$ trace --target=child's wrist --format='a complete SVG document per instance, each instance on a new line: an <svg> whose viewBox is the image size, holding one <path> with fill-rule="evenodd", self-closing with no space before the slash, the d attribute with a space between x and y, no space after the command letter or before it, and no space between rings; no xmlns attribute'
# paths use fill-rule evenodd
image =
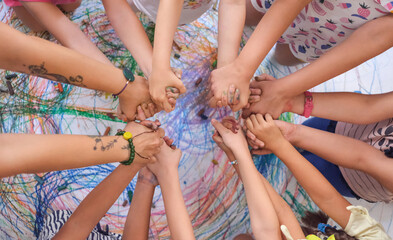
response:
<svg viewBox="0 0 393 240"><path fill-rule="evenodd" d="M291 135L290 139L290 143L294 145L295 146L299 146L303 140L302 133L303 129L304 131L304 126L299 124L293 124L295 125L295 129L293 133Z"/></svg>
<svg viewBox="0 0 393 240"><path fill-rule="evenodd" d="M232 151L228 150L224 151L229 160L231 161L235 160L235 157Z"/></svg>
<svg viewBox="0 0 393 240"><path fill-rule="evenodd" d="M238 158L246 153L249 153L248 146L239 146L241 147L236 147L236 148L232 150L233 155L234 159L238 159Z"/></svg>
<svg viewBox="0 0 393 240"><path fill-rule="evenodd" d="M145 67L141 67L141 69L146 79L149 79L151 75L152 71L152 68L150 63L150 66Z"/></svg>
<svg viewBox="0 0 393 240"><path fill-rule="evenodd" d="M161 57L161 58L153 56L152 67L152 72L160 71L164 71L171 70L170 59L169 57L168 59Z"/></svg>
<svg viewBox="0 0 393 240"><path fill-rule="evenodd" d="M249 72L253 72L248 69L248 68L246 63L245 63L238 57L233 63L233 71L235 71L239 77L239 81L246 82L248 85L250 82L251 77L252 79L252 74L254 74Z"/></svg>
<svg viewBox="0 0 393 240"><path fill-rule="evenodd" d="M167 184L171 184L171 182L175 181L179 181L178 172L178 170L176 169L166 168L168 169L162 169L164 170L159 172L156 176L160 185L161 186Z"/></svg>
<svg viewBox="0 0 393 240"><path fill-rule="evenodd" d="M304 109L304 94L301 94L291 98L287 103L286 109L283 111L288 112L290 112L295 113L299 115L300 115L303 113Z"/></svg>
<svg viewBox="0 0 393 240"><path fill-rule="evenodd" d="M138 178L137 185L140 185L144 187L142 188L150 187L155 188L156 184L155 184L149 179L144 178L142 179Z"/></svg>
<svg viewBox="0 0 393 240"><path fill-rule="evenodd" d="M283 137L280 137L273 141L269 144L266 144L266 148L270 150L275 154L281 151L284 151L287 144L291 144L290 142Z"/></svg>

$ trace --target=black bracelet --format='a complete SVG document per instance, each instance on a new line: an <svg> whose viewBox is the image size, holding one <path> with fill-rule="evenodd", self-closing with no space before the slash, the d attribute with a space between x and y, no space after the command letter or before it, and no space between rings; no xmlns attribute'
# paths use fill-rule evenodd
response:
<svg viewBox="0 0 393 240"><path fill-rule="evenodd" d="M122 93L130 82L132 82L136 79L135 78L133 74L130 69L126 68L123 69L123 73L124 77L128 80L127 81L125 85L122 90L118 93L116 94L112 94L113 97L116 97Z"/></svg>

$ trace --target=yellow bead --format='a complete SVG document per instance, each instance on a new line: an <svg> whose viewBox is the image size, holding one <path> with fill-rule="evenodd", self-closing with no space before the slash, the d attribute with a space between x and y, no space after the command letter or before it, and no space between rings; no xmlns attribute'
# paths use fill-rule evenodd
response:
<svg viewBox="0 0 393 240"><path fill-rule="evenodd" d="M126 140L130 139L131 137L132 139L132 134L130 132L126 132L123 134L123 138Z"/></svg>

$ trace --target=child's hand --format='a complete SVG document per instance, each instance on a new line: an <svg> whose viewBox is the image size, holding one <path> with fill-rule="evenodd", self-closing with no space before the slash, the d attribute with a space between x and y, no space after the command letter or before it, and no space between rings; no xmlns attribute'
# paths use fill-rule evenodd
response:
<svg viewBox="0 0 393 240"><path fill-rule="evenodd" d="M156 177L147 167L143 167L139 172L138 177L138 183L141 183L154 186L154 187L158 185L159 185L158 181Z"/></svg>
<svg viewBox="0 0 393 240"><path fill-rule="evenodd" d="M251 91L248 103L252 104L253 103L259 102L262 96L262 90L259 88L253 88L254 85L250 85L250 91ZM264 73L262 74L254 77L253 81L251 83L255 82L268 81L272 81L276 80L274 77Z"/></svg>
<svg viewBox="0 0 393 240"><path fill-rule="evenodd" d="M231 106L232 111L237 111L246 106L247 104L250 93L249 84L249 79L245 77L235 70L236 68L233 63L215 70L211 73L209 81L211 85L210 89L211 93L211 97L208 104L212 107L220 106ZM235 96L232 99L231 96Z"/></svg>
<svg viewBox="0 0 393 240"><path fill-rule="evenodd" d="M182 153L180 149L176 149L169 138L166 138L166 144L163 144L160 151L156 156L157 160L156 162L152 164L148 164L148 168L154 173L159 180L160 182L160 179L165 177L166 175L171 173L171 171L177 171L180 160Z"/></svg>
<svg viewBox="0 0 393 240"><path fill-rule="evenodd" d="M241 130L236 133L235 133L231 130L227 128L222 124L213 118L211 122L214 127L218 133L214 133L216 135L222 139L223 143L225 146L223 149L225 152L224 148L228 148L231 152L234 152L238 150L243 149L243 150L248 148L246 140L244 135L242 131ZM213 139L215 138L213 135Z"/></svg>
<svg viewBox="0 0 393 240"><path fill-rule="evenodd" d="M215 142L225 153L229 159L235 159L234 155L230 148L227 146L225 144L222 138L218 133L219 132L215 131L212 137Z"/></svg>
<svg viewBox="0 0 393 240"><path fill-rule="evenodd" d="M151 163L157 161L154 155L161 151L160 149L164 142L163 138L165 134L165 132L162 128L158 128L156 131L152 131L152 130L140 124L133 122L129 122L126 126L124 130L132 133L133 137L133 143L135 147L135 152L139 154L135 154L134 163L142 164L146 164Z"/></svg>
<svg viewBox="0 0 393 240"><path fill-rule="evenodd" d="M253 149L260 149L264 147L264 143L257 138L256 137L250 130L248 130L246 125L244 123L243 128L243 130L246 134L246 138L248 143L252 148Z"/></svg>
<svg viewBox="0 0 393 240"><path fill-rule="evenodd" d="M144 77L136 76L134 82L130 83L125 89L119 96L119 105L117 114L120 119L124 120L131 121L135 120L137 113L137 106L142 104L151 102L149 90L149 86L147 81Z"/></svg>
<svg viewBox="0 0 393 240"><path fill-rule="evenodd" d="M246 123L248 130L249 130L259 139L264 143L266 148L270 150L276 146L280 145L280 141L285 140L280 130L276 124L275 124L273 119L271 115L270 114L266 114L264 118L261 114L254 114L247 118Z"/></svg>
<svg viewBox="0 0 393 240"><path fill-rule="evenodd" d="M155 113L159 112L163 110L163 108L158 106L154 103L151 101L143 103L137 107L137 114L136 119L139 120L144 120L151 117L155 115ZM175 107L177 98L181 95L178 89L173 87L167 87L166 90L166 94L168 101L168 102L171 106L173 109ZM182 73L180 69L178 69L172 68L173 71L176 76L176 77L181 78Z"/></svg>
<svg viewBox="0 0 393 240"><path fill-rule="evenodd" d="M152 99L158 106L168 112L172 111L174 108L176 103L174 100L177 94L182 94L186 92L186 88L181 81L178 72L175 73L169 69L165 71L153 71L149 79L149 88Z"/></svg>
<svg viewBox="0 0 393 240"><path fill-rule="evenodd" d="M163 109L158 108L157 105L152 102L147 102L149 103L144 102L146 103L143 103L137 107L137 114L136 119L142 121L155 115L155 113L159 112Z"/></svg>
<svg viewBox="0 0 393 240"><path fill-rule="evenodd" d="M263 114L268 113L272 115L276 120L282 112L290 111L291 107L290 105L291 103L292 97L290 97L280 91L280 85L275 81L273 77L266 74L262 74L254 79L256 80L251 82L250 87L252 94L249 99L249 104L246 109L243 109L242 117L245 118L249 117L252 113L259 113Z"/></svg>
<svg viewBox="0 0 393 240"><path fill-rule="evenodd" d="M248 130L246 126L243 127L245 127L244 131L246 132L247 140L248 144L252 147L251 153L254 154L259 155L263 155L272 153L271 151L263 147L266 145L259 139L249 130ZM291 123L279 120L274 120L274 122L280 129L285 139L292 143L294 141L298 125Z"/></svg>
<svg viewBox="0 0 393 240"><path fill-rule="evenodd" d="M140 124L150 129L155 131L158 130L158 129L161 125L160 121L157 119L154 121L148 120L144 120L140 122ZM165 136L164 139L165 141Z"/></svg>

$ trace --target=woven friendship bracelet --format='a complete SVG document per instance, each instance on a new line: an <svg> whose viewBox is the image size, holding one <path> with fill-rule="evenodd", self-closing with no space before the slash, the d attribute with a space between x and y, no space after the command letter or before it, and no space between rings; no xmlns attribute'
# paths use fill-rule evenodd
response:
<svg viewBox="0 0 393 240"><path fill-rule="evenodd" d="M134 75L133 74L130 69L126 68L123 69L123 73L124 77L128 80L127 81L125 85L122 90L118 93L116 94L112 94L113 97L117 97L119 95L125 90L129 83L134 81L135 79Z"/></svg>
<svg viewBox="0 0 393 240"><path fill-rule="evenodd" d="M128 160L123 161L119 162L124 165L130 165L133 161L135 157L135 146L133 144L133 137L131 133L130 132L122 131L118 131L116 134L116 136L118 136L122 135L124 139L128 141L129 143L130 152L130 156Z"/></svg>

